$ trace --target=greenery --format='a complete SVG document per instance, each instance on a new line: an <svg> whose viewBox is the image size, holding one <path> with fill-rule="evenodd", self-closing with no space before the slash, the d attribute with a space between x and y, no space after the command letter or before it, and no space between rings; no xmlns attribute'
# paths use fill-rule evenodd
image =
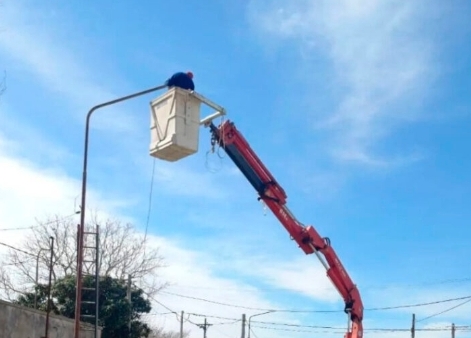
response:
<svg viewBox="0 0 471 338"><path fill-rule="evenodd" d="M0 286L9 300L16 300L18 295L30 291L30 285L36 282L36 259L31 259L32 256L38 257L39 280L48 280L50 267L50 253L48 249L50 245L50 236L55 238L52 270L52 279L54 283L64 277L75 274L77 270L77 233L76 220L69 215L61 215L57 214L38 222L25 237L18 250L10 250L0 266ZM150 242L150 239L131 223L126 223L114 218L101 218L96 211L89 211L90 220L84 229L89 232L94 232L99 224L99 251L98 268L100 275L124 280L129 274L142 283L141 287L148 295L153 296L166 286L157 275L163 263L163 258L160 254L158 248ZM84 250L83 274L93 275L95 271L95 250ZM85 239L91 245L95 245L95 239L93 235L88 235Z"/></svg>
<svg viewBox="0 0 471 338"><path fill-rule="evenodd" d="M127 299L127 288L126 281L107 276L100 279L99 305L99 325L103 327L102 338L147 338L151 333L151 329L146 323L141 320L141 315L145 313L149 313L151 309L150 301L146 298L142 289L131 287L131 307ZM67 276L57 280L51 287L52 312L70 318L74 318L75 308L75 276ZM47 286L43 285L37 287L38 294L37 302L39 310L46 310L47 306ZM34 292L20 295L15 302L23 306L34 307ZM84 303L82 306L82 314L94 314L95 308L95 304L90 304ZM94 301L94 291L90 290L83 290L83 300L88 301ZM94 288L94 277L85 276L83 286L86 288ZM83 318L84 322L94 323L94 318ZM131 336L128 327L129 319L131 319Z"/></svg>
<svg viewBox="0 0 471 338"><path fill-rule="evenodd" d="M102 338L168 338L179 337L179 333L165 331L161 328L150 328L151 323L146 323L142 316L151 310L150 298L166 287L167 283L162 283L157 273L163 263L163 258L159 253L158 247L152 244L147 236L139 231L134 225L112 218L101 219L96 211L89 211L91 221L86 224L86 231L94 232L99 224L99 250L98 269L100 273L99 312L99 325L103 327ZM25 238L19 250L10 250L4 263L0 265L0 286L4 291L8 299L20 305L34 308L36 291L37 309L43 311L47 310L47 285L41 284L32 289L31 284L36 283L37 277L35 272L38 267L38 279L43 281L48 280L50 269L52 273L51 302L52 313L75 319L75 277L77 258L77 240L76 221L69 215L55 215L39 222ZM86 288L94 288L95 281L92 275L96 267L94 262L94 250L87 250L84 254L83 274L85 274L82 301L95 301L94 291ZM127 275L132 275L134 280L140 281L139 287L131 287L131 306L127 299ZM82 314L94 315L95 304L82 303ZM50 236L55 237L53 262L50 267L50 253L47 249L50 244ZM94 324L94 318L82 317L82 321ZM88 245L95 244L91 235L86 239L91 241ZM0 93L2 88L2 81L0 75ZM131 319L131 333L128 325Z"/></svg>

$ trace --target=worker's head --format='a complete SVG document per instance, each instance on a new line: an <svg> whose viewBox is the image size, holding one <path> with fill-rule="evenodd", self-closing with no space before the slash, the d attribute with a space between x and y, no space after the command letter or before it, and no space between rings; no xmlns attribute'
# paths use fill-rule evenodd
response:
<svg viewBox="0 0 471 338"><path fill-rule="evenodd" d="M193 79L193 75L194 76L192 72L190 71L188 71L187 74L191 79Z"/></svg>

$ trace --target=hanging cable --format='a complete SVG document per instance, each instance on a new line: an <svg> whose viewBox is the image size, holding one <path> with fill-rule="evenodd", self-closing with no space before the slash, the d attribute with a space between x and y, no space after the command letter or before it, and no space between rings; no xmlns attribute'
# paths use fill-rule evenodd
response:
<svg viewBox="0 0 471 338"><path fill-rule="evenodd" d="M218 305L228 306L230 307L261 311L281 312L290 313L332 313L345 312L342 310L309 310L287 309L273 309L250 307L244 306L215 301L202 298L195 297L177 294L172 292L165 291L161 291L161 293L175 296L185 298L211 303ZM365 311L379 311L406 308L419 307L432 305L466 299L471 299L471 296L465 296L463 297L454 298L424 303L401 305L385 307L369 308L365 309Z"/></svg>
<svg viewBox="0 0 471 338"><path fill-rule="evenodd" d="M459 304L447 309L429 316L426 317L416 321L417 322L421 322L426 320L440 315L448 312L464 305L470 302L471 302L471 299L469 299Z"/></svg>
<svg viewBox="0 0 471 338"><path fill-rule="evenodd" d="M23 230L32 229L37 227L39 226L31 226L27 227L23 227L9 228L0 228L0 231L6 231Z"/></svg>
<svg viewBox="0 0 471 338"><path fill-rule="evenodd" d="M454 298L436 301L431 302L414 304L408 305L391 306L389 307L375 308L365 309L368 311L393 310L392 309L419 307L433 305L437 304L450 302L454 301L467 299L471 299L471 296L464 296L462 297Z"/></svg>
<svg viewBox="0 0 471 338"><path fill-rule="evenodd" d="M133 282L133 286L142 290L142 292L155 302L167 310L174 314L175 314L177 321L179 321L183 320L186 322L188 322L194 325L198 325L197 324L193 322L189 319L189 315L187 319L181 317L178 313L167 306L161 302L157 300L151 295L144 290L143 290L138 286L134 283Z"/></svg>
<svg viewBox="0 0 471 338"><path fill-rule="evenodd" d="M154 157L153 161L151 179L149 192L148 201L148 208L147 213L145 230L144 241L145 242L147 237L148 229L152 207L153 188L154 184L155 170L156 159Z"/></svg>
<svg viewBox="0 0 471 338"><path fill-rule="evenodd" d="M280 331L307 332L330 333L334 333L337 329L339 334L345 332L343 327L314 325L298 324L278 322L255 321L254 319L252 327ZM212 318L225 320L229 320L232 322L227 322L217 323L217 325L230 324L234 324L241 321L241 319L208 315L206 314L187 312L186 315L192 316ZM366 328L365 331L374 332L405 332L410 331L410 328L388 328L375 327L371 328ZM433 332L450 330L451 326L447 325L442 327L416 329L416 331ZM461 331L467 331L471 330L471 325L456 325L454 329ZM159 304L171 312L165 313L148 314L151 315L178 314L160 302L156 301ZM323 331L299 330L295 328L304 329L310 329L325 330ZM150 297L150 298L154 300L156 298ZM266 326L271 325L273 326ZM275 327L280 326L282 327Z"/></svg>
<svg viewBox="0 0 471 338"><path fill-rule="evenodd" d="M396 284L386 285L368 285L363 288L372 290L379 289L386 289L392 287L401 287L408 288L422 286L440 285L458 283L467 283L471 282L471 277L464 277L460 278L446 279L441 280L437 280L430 282L419 282L414 284L394 285ZM246 291L251 292L255 289L249 286L246 288L235 287L233 288L221 288L206 286L196 286L184 284L176 284L171 286L172 288L185 289L193 289L216 290L227 290ZM266 292L278 292L284 288L278 287L257 287L257 289ZM322 290L330 290L332 289L327 287ZM267 207L262 207L265 209Z"/></svg>
<svg viewBox="0 0 471 338"><path fill-rule="evenodd" d="M23 265L23 264L31 262L32 259L35 259L32 257L29 259L24 261L20 261L13 263L4 264L2 265L3 267L10 266L16 266Z"/></svg>
<svg viewBox="0 0 471 338"><path fill-rule="evenodd" d="M74 213L55 220L50 221L42 223L43 222L37 222L41 224L37 225L33 225L28 227L20 227L4 228L0 228L0 231L7 231L22 230L31 229L55 223L60 222L69 218L76 215L77 214L81 212L79 211L78 211Z"/></svg>
<svg viewBox="0 0 471 338"><path fill-rule="evenodd" d="M220 167L216 169L212 169L209 164L211 164L210 163L209 159L211 154L217 153L218 154L219 150L220 146L221 145L217 144L217 141L214 135L212 133L210 140L210 149L206 152L205 157L205 166L208 171L212 173L216 173L217 172L222 168L222 158L218 155L219 159L219 162L221 165ZM215 150L217 145L217 150Z"/></svg>
<svg viewBox="0 0 471 338"><path fill-rule="evenodd" d="M25 254L30 255L35 257L37 256L33 254L23 250L10 245L5 243L0 242L0 245L7 247L16 251L21 252Z"/></svg>
<svg viewBox="0 0 471 338"><path fill-rule="evenodd" d="M307 325L293 325L293 328L286 328L263 326L257 325L253 325L254 328L264 329L278 331L298 332L313 333L344 333L343 328L327 327L322 330L306 330L312 328L316 329L316 327ZM369 329L367 328L363 331L372 332L409 332L411 328L373 328ZM439 327L435 328L430 328L416 329L416 331L429 332L438 332L449 331L451 327ZM468 331L470 327L463 326L459 327L455 326L456 331ZM296 327L301 329L295 329Z"/></svg>

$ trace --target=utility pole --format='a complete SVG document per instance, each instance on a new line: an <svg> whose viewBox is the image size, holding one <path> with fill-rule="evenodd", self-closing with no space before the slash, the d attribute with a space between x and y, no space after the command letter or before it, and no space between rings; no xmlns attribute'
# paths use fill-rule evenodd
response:
<svg viewBox="0 0 471 338"><path fill-rule="evenodd" d="M131 329L132 311L132 306L131 291L131 287L132 281L130 273L128 276L127 291L127 299L129 303L130 308L129 317L128 323L129 337L131 337Z"/></svg>
<svg viewBox="0 0 471 338"><path fill-rule="evenodd" d="M451 332L452 334L452 338L455 338L455 325L456 324L452 323L452 328Z"/></svg>
<svg viewBox="0 0 471 338"><path fill-rule="evenodd" d="M50 254L49 275L48 285L47 306L46 318L45 329L45 338L49 338L48 334L49 324L49 318L51 310L51 290L52 272L53 268L54 248L54 237L50 236Z"/></svg>
<svg viewBox="0 0 471 338"><path fill-rule="evenodd" d="M40 253L45 250L50 250L47 248L40 248L36 257L36 266L35 281L35 285L34 304L34 308L37 309L38 309L37 302L38 286L39 276L39 265Z"/></svg>
<svg viewBox="0 0 471 338"><path fill-rule="evenodd" d="M415 318L415 314L412 314L412 321L411 334L411 338L415 338L415 322L416 322Z"/></svg>
<svg viewBox="0 0 471 338"><path fill-rule="evenodd" d="M246 320L246 316L244 313L242 316L242 329L241 338L245 338L245 330Z"/></svg>
<svg viewBox="0 0 471 338"><path fill-rule="evenodd" d="M207 323L207 319L205 317L204 324L197 324L197 326L203 329L204 333L204 338L207 338L206 331L207 333L207 328L213 324L211 324Z"/></svg>
<svg viewBox="0 0 471 338"><path fill-rule="evenodd" d="M184 315L184 311L181 311L180 326L180 338L183 338L183 327Z"/></svg>
<svg viewBox="0 0 471 338"><path fill-rule="evenodd" d="M99 306L100 294L99 290L100 282L100 245L99 230L99 226L100 225L96 224L95 251L95 323L94 338L98 338L99 336L98 330L99 324Z"/></svg>

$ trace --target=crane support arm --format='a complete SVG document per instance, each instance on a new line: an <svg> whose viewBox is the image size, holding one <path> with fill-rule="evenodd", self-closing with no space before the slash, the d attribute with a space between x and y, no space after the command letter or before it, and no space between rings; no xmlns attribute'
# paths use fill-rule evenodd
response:
<svg viewBox="0 0 471 338"><path fill-rule="evenodd" d="M287 206L287 196L285 192L252 149L244 137L236 128L233 122L226 120L217 128L212 122L209 126L212 134L212 142L220 145L258 193L259 199L263 201L289 233L291 237L306 254L315 254L319 259L326 269L328 276L344 300L345 304L345 310L351 321L346 333L345 338L363 338L362 322L363 318L363 304L358 289L351 279L330 243L329 238L322 238L313 226L305 226L297 220Z"/></svg>

